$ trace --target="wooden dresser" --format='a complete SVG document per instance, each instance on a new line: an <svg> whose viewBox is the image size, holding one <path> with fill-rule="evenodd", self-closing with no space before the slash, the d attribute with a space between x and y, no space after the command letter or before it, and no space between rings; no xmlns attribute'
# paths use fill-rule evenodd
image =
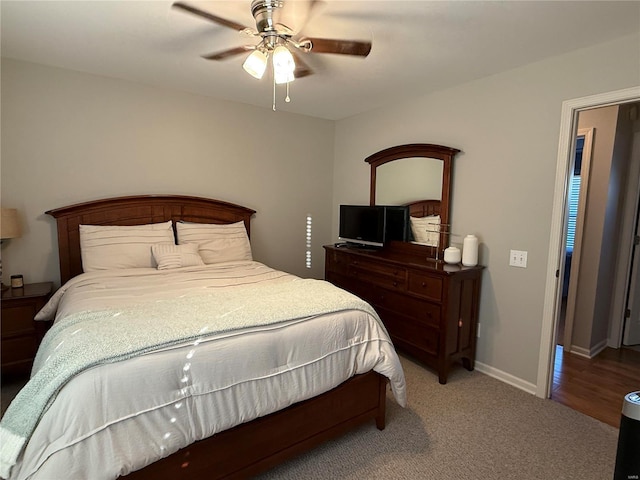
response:
<svg viewBox="0 0 640 480"><path fill-rule="evenodd" d="M460 360L469 371L474 369L481 275L483 266L467 267L436 262L416 253L409 248L386 248L376 251L326 245L325 279L338 286L355 294L369 302L381 317L397 349L403 351L437 371L440 383L445 385L452 363Z"/></svg>

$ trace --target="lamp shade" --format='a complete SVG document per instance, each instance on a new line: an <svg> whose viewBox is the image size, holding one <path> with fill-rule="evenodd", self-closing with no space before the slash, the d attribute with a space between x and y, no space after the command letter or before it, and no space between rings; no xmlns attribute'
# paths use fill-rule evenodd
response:
<svg viewBox="0 0 640 480"><path fill-rule="evenodd" d="M277 84L287 83L294 80L295 61L290 51L284 45L280 45L275 48L273 55L273 64L275 80Z"/></svg>
<svg viewBox="0 0 640 480"><path fill-rule="evenodd" d="M256 50L248 56L243 65L244 70L251 75L257 79L261 79L266 69L268 57L262 50Z"/></svg>
<svg viewBox="0 0 640 480"><path fill-rule="evenodd" d="M17 209L7 208L1 208L0 225L0 239L4 239L17 238L21 236L21 231L20 224L18 218L18 214Z"/></svg>

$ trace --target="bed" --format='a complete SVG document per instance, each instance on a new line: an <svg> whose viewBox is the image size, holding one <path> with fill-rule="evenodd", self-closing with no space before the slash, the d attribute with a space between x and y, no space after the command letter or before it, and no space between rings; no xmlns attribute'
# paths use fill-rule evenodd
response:
<svg viewBox="0 0 640 480"><path fill-rule="evenodd" d="M38 384L61 383L42 409L43 413L25 446L20 448L9 478L49 478L62 472L65 478L82 478L187 479L247 478L364 423L374 421L378 429L384 429L386 392L389 383L398 403L406 404L404 378L396 353L375 313L321 280L301 279L246 258L161 269L175 259L172 255L158 256L156 268L82 271L89 258L88 227L165 225L186 231L223 227L243 228L248 240L253 210L225 202L191 196L127 196L96 201L48 211L56 219L62 287L38 316L56 318L37 355L34 370L57 372L60 352L80 352L85 368L67 381L53 374L45 382L36 374L19 395L28 390L39 391ZM2 468L10 464L5 447L13 402L2 421ZM226 326L213 328L201 319L216 313ZM156 348L135 349L139 338L154 337ZM121 352L98 363L91 355L100 350ZM181 332L166 340L183 326L201 327L197 334ZM244 323L253 309L262 315L257 324ZM134 333L112 341L124 325ZM84 336L94 338L91 348L85 348ZM279 309L290 315L281 318Z"/></svg>

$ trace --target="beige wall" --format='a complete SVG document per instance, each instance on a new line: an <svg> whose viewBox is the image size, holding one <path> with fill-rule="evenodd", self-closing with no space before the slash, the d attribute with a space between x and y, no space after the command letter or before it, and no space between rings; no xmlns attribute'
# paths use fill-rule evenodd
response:
<svg viewBox="0 0 640 480"><path fill-rule="evenodd" d="M635 86L640 83L640 37L635 35L543 61L389 107L337 122L333 207L334 239L337 234L338 204L368 202L369 169L363 158L379 150L398 144L420 142L441 144L461 149L454 162L452 217L453 229L459 236L453 240L460 243L462 234L476 233L481 240L480 263L487 267L483 276L480 311L481 335L478 342L479 368L533 391L537 376L556 167L561 107L564 100ZM508 267L509 249L528 251L528 267L524 269Z"/></svg>
<svg viewBox="0 0 640 480"><path fill-rule="evenodd" d="M185 194L215 198L243 205L258 210L252 224L252 243L255 258L272 266L304 276L322 277L324 260L322 246L330 240L333 144L334 122L252 107L96 76L16 61L2 59L1 199L3 206L18 208L24 224L24 236L2 245L3 277L22 272L27 282L50 280L59 281L54 220L42 212L53 208L104 197L151 193ZM309 212L313 217L313 269L305 269L306 216Z"/></svg>

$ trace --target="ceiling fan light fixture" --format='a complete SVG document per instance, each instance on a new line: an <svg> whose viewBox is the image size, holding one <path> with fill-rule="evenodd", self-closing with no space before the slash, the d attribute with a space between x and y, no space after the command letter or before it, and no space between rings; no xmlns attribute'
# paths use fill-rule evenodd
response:
<svg viewBox="0 0 640 480"><path fill-rule="evenodd" d="M272 58L275 81L277 84L288 83L294 80L295 62L291 53L287 47L283 45L279 45L274 49Z"/></svg>
<svg viewBox="0 0 640 480"><path fill-rule="evenodd" d="M267 66L268 57L266 53L261 50L254 50L247 58L243 64L243 69L252 76L257 79L261 79L263 76Z"/></svg>
<svg viewBox="0 0 640 480"><path fill-rule="evenodd" d="M295 78L293 72L278 72L274 71L275 77L275 83L278 84L283 84L292 82Z"/></svg>

